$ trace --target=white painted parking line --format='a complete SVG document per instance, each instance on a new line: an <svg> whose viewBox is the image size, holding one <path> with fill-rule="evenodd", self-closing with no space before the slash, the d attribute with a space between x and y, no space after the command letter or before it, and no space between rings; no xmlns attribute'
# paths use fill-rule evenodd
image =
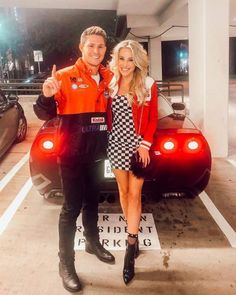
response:
<svg viewBox="0 0 236 295"><path fill-rule="evenodd" d="M15 198L3 214L0 219L0 235L4 232L15 213L20 206L23 201L32 187L32 182L30 177L21 189Z"/></svg>
<svg viewBox="0 0 236 295"><path fill-rule="evenodd" d="M236 160L230 159L228 159L226 160L230 163L236 168Z"/></svg>
<svg viewBox="0 0 236 295"><path fill-rule="evenodd" d="M226 220L215 206L214 204L205 192L201 192L199 196L201 200L213 218L224 234L228 240L230 244L233 248L236 248L236 233L230 225Z"/></svg>
<svg viewBox="0 0 236 295"><path fill-rule="evenodd" d="M29 158L29 153L27 153L12 169L8 172L0 182L0 193L4 188L14 176L19 170L27 161Z"/></svg>

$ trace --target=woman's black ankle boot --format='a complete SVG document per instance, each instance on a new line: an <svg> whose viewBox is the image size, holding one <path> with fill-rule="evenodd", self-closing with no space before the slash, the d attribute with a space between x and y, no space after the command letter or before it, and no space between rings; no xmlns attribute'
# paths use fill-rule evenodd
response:
<svg viewBox="0 0 236 295"><path fill-rule="evenodd" d="M129 243L129 238L136 238L137 240L137 235L129 234L128 235L128 244L126 250L124 261L123 276L124 283L127 285L133 278L135 274L134 270L135 262L135 255L136 245L136 241L132 244Z"/></svg>
<svg viewBox="0 0 236 295"><path fill-rule="evenodd" d="M135 258L137 258L138 257L140 253L139 248L139 242L138 237L135 244Z"/></svg>

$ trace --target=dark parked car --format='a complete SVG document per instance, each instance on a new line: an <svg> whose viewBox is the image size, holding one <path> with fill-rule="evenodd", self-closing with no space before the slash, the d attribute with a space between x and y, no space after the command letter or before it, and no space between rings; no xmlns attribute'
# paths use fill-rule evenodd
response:
<svg viewBox="0 0 236 295"><path fill-rule="evenodd" d="M23 83L43 83L45 80L46 79L51 75L51 73L47 71L48 72L44 72L36 73L30 76L23 81Z"/></svg>
<svg viewBox="0 0 236 295"><path fill-rule="evenodd" d="M188 117L175 111L170 103L163 94L159 94L158 119L158 127L155 133L152 149L153 159L153 168L148 178L145 182L143 192L148 194L151 193L155 196L161 195L165 197L197 196L207 185L209 180L211 167L211 154L209 146L206 140L201 132ZM62 195L60 179L56 160L57 156L57 136L58 120L56 117L44 123L33 142L30 154L30 166L32 181L39 193L49 198ZM109 196L117 191L115 180L111 172L108 160L104 161L104 176L101 185L101 194ZM180 110L182 105L175 102L175 108Z"/></svg>
<svg viewBox="0 0 236 295"><path fill-rule="evenodd" d="M11 147L13 143L18 143L24 140L26 136L27 130L27 123L23 108L18 101L18 96L13 94L5 95L4 93L0 88L0 159L4 155L7 150Z"/></svg>

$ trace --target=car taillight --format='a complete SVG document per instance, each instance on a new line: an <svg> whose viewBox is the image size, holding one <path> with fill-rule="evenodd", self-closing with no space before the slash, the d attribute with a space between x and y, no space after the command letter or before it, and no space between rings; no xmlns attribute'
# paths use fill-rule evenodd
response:
<svg viewBox="0 0 236 295"><path fill-rule="evenodd" d="M193 153L198 152L200 151L202 146L202 142L198 139L196 138L192 138L187 140L184 147L184 151L188 153Z"/></svg>
<svg viewBox="0 0 236 295"><path fill-rule="evenodd" d="M164 149L169 151L174 149L175 145L174 142L170 141L168 141L163 144Z"/></svg>
<svg viewBox="0 0 236 295"><path fill-rule="evenodd" d="M190 141L188 144L188 148L191 150L195 150L198 149L199 145L198 142L194 141Z"/></svg>
<svg viewBox="0 0 236 295"><path fill-rule="evenodd" d="M176 138L174 137L165 137L161 139L159 143L159 147L161 154L173 154L177 152L182 152L186 154L190 154L200 152L203 144L202 139L196 136L191 137L187 136L176 136Z"/></svg>
<svg viewBox="0 0 236 295"><path fill-rule="evenodd" d="M54 143L50 140L44 140L46 141L42 141L42 147L46 150L52 150L54 146Z"/></svg>
<svg viewBox="0 0 236 295"><path fill-rule="evenodd" d="M173 138L168 138L167 140L167 138L163 140L162 141L160 144L160 151L163 153L172 153L176 151L177 149L177 141Z"/></svg>
<svg viewBox="0 0 236 295"><path fill-rule="evenodd" d="M42 137L39 141L38 145L41 151L43 151L45 153L51 153L55 152L55 150L56 146L54 141L53 138L47 137Z"/></svg>

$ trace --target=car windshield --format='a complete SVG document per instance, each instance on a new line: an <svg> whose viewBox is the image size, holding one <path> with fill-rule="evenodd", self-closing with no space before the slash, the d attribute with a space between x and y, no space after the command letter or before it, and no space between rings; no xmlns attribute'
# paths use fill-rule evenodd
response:
<svg viewBox="0 0 236 295"><path fill-rule="evenodd" d="M163 94L159 94L158 101L158 129L197 129L196 127L191 120L184 115L176 113L175 112L170 103L167 99Z"/></svg>
<svg viewBox="0 0 236 295"><path fill-rule="evenodd" d="M171 105L168 100L167 100L163 94L159 94L158 101L158 118L160 119L168 116L174 113L174 111Z"/></svg>
<svg viewBox="0 0 236 295"><path fill-rule="evenodd" d="M168 116L163 118L158 121L158 129L197 129L196 127L191 120L183 115L176 114L172 114Z"/></svg>

